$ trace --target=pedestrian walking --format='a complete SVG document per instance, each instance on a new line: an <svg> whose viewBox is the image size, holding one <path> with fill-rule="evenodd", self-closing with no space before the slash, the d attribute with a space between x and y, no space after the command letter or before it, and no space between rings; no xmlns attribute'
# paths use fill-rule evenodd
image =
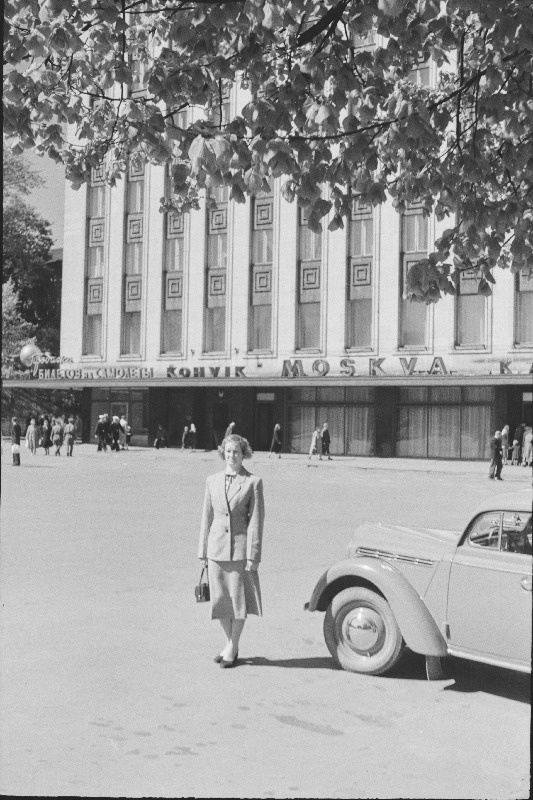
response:
<svg viewBox="0 0 533 800"><path fill-rule="evenodd" d="M73 455L73 449L75 441L76 429L73 417L69 417L68 421L63 430L63 442L66 447L66 455L72 457Z"/></svg>
<svg viewBox="0 0 533 800"><path fill-rule="evenodd" d="M121 428L119 418L117 415L113 415L112 420L110 425L111 445L111 450L119 453L120 449L119 441Z"/></svg>
<svg viewBox="0 0 533 800"><path fill-rule="evenodd" d="M322 446L322 455L327 456L328 460L332 460L330 453L330 447L331 439L328 426L328 423L323 423L321 434Z"/></svg>
<svg viewBox="0 0 533 800"><path fill-rule="evenodd" d="M119 439L119 444L121 449L126 451L127 447L127 432L128 424L124 414L122 414L119 421L120 426Z"/></svg>
<svg viewBox="0 0 533 800"><path fill-rule="evenodd" d="M262 615L262 605L258 569L261 557L264 517L263 481L243 467L243 459L252 457L250 445L245 438L233 434L225 437L217 452L225 463L225 469L207 478L203 511L200 531L198 555L203 565L208 567L208 576L211 604L211 618L219 620L226 638L225 646L215 659L222 669L233 667L237 664L240 637L248 614Z"/></svg>
<svg viewBox="0 0 533 800"><path fill-rule="evenodd" d="M106 452L107 450L106 436L105 421L105 414L100 414L98 420L95 430L95 437L97 440L97 452Z"/></svg>
<svg viewBox="0 0 533 800"><path fill-rule="evenodd" d="M517 465L519 464L520 452L520 447L519 443L517 439L516 438L513 442L512 455L512 465Z"/></svg>
<svg viewBox="0 0 533 800"><path fill-rule="evenodd" d="M502 432L502 437L501 441L502 447L502 462L504 466L508 463L509 445L509 425L506 424L502 429L501 434Z"/></svg>
<svg viewBox="0 0 533 800"><path fill-rule="evenodd" d="M314 431L313 431L310 449L309 452L309 459L311 461L312 455L317 454L319 460L322 460L322 445L320 428L318 425Z"/></svg>
<svg viewBox="0 0 533 800"><path fill-rule="evenodd" d="M189 434L189 430L188 426L184 426L181 442L181 448L182 452L187 447Z"/></svg>
<svg viewBox="0 0 533 800"><path fill-rule="evenodd" d="M168 448L167 441L167 435L166 431L160 423L156 430L156 436L154 442L154 447L157 449L164 448Z"/></svg>
<svg viewBox="0 0 533 800"><path fill-rule="evenodd" d="M501 431L496 431L490 445L491 449L491 459L489 471L489 479L504 480L501 478L502 464L502 458L501 435Z"/></svg>
<svg viewBox="0 0 533 800"><path fill-rule="evenodd" d="M533 432L531 426L526 426L523 438L522 449L522 466L526 467L531 465L533 462Z"/></svg>
<svg viewBox="0 0 533 800"><path fill-rule="evenodd" d="M197 432L195 424L191 422L189 429L189 436L191 451L191 453L195 453L197 445Z"/></svg>
<svg viewBox="0 0 533 800"><path fill-rule="evenodd" d="M273 451L279 457L277 458L281 458L282 446L282 435L280 423L276 423L273 430L272 440L269 455L269 459Z"/></svg>
<svg viewBox="0 0 533 800"><path fill-rule="evenodd" d="M225 433L225 437L227 437L233 434L234 434L235 424L234 420L230 422L227 428Z"/></svg>
<svg viewBox="0 0 533 800"><path fill-rule="evenodd" d="M31 418L25 434L26 440L26 446L34 456L37 451L37 435L36 420L35 418Z"/></svg>
<svg viewBox="0 0 533 800"><path fill-rule="evenodd" d="M103 419L104 434L106 446L109 445L110 447L112 442L111 427L111 420L109 414L105 413Z"/></svg>
<svg viewBox="0 0 533 800"><path fill-rule="evenodd" d="M11 433L11 442L12 462L13 466L20 466L20 449L21 427L16 416L12 416Z"/></svg>
<svg viewBox="0 0 533 800"><path fill-rule="evenodd" d="M60 451L63 443L63 427L61 424L60 418L56 418L54 422L52 427L51 434L52 442L56 449L54 455L59 456L61 455Z"/></svg>
<svg viewBox="0 0 533 800"><path fill-rule="evenodd" d="M131 442L132 436L133 430L132 432L132 427L128 424L127 423L126 430L126 445L125 449L128 450Z"/></svg>
<svg viewBox="0 0 533 800"><path fill-rule="evenodd" d="M49 455L52 444L51 433L51 427L49 421L47 417L45 417L42 424L41 437L41 442L44 449L45 455Z"/></svg>

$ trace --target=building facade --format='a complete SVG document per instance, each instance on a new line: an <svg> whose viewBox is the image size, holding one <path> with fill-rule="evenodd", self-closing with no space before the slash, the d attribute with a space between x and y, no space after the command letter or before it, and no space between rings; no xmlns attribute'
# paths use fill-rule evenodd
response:
<svg viewBox="0 0 533 800"><path fill-rule="evenodd" d="M318 234L308 229L304 209L282 199L279 180L272 180L271 189L240 204L230 201L226 188L218 188L200 210L183 215L160 212L160 199L168 190L168 170L132 161L125 179L114 188L105 185L102 170L94 169L90 185L77 191L66 189L60 370L39 370L40 381L84 388L84 439L91 441L98 413L125 413L134 431L134 442L150 444L158 423L168 429L171 442L180 443L183 426L195 422L200 446L210 449L218 445L230 420L257 450L269 450L274 423L282 425L285 452L307 452L314 427L327 421L332 435L332 453L364 456L477 459L488 457L490 436L494 429L531 419L533 342L533 279L501 270L491 298L478 295L476 274L464 274L457 294L428 307L403 299L405 276L411 265L431 251L440 225L414 204L401 215L388 203L376 208L354 199L350 221L340 230ZM238 100L227 94L227 114Z"/></svg>

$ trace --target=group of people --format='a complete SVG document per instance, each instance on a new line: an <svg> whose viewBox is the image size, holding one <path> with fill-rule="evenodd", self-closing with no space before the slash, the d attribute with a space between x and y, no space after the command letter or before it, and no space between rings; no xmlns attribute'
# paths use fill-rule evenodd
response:
<svg viewBox="0 0 533 800"><path fill-rule="evenodd" d="M132 429L124 416L111 415L107 414L100 414L95 429L95 437L97 440L97 452L106 452L108 446L113 450L117 452L121 450L128 450L132 435Z"/></svg>
<svg viewBox="0 0 533 800"><path fill-rule="evenodd" d="M327 460L332 460L330 453L331 436L329 432L328 423L324 423L321 430L319 425L315 429L313 433L308 457L310 461L313 455L317 455L318 460L323 460L321 456L327 456Z"/></svg>
<svg viewBox="0 0 533 800"><path fill-rule="evenodd" d="M511 461L512 465L521 465L525 467L533 465L533 428L522 421L516 428L512 442L509 435L509 425L505 425L501 431L496 430L491 441L491 458L489 470L489 479L503 480L501 476L502 467Z"/></svg>
<svg viewBox="0 0 533 800"><path fill-rule="evenodd" d="M62 445L66 446L66 455L72 457L74 444L76 439L76 428L74 416L62 416L50 417L46 415L42 417L33 416L29 418L25 434L25 445L32 455L36 455L38 447L43 447L45 456L50 454L50 449L54 447L54 456L60 456ZM18 458L13 460L14 465L20 465L20 443L22 432L18 419L15 415L12 419L11 430L12 452L14 456L18 454Z"/></svg>
<svg viewBox="0 0 533 800"><path fill-rule="evenodd" d="M181 439L181 450L183 451L188 448L190 448L190 452L196 452L197 442L197 431L194 422L189 425L184 426ZM168 448L168 434L165 428L160 424L158 423L154 440L154 447L157 449L164 448Z"/></svg>

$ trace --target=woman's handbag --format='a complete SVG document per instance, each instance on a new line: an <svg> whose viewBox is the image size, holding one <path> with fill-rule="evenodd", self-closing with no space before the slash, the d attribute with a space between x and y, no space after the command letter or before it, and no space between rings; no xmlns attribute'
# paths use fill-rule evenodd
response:
<svg viewBox="0 0 533 800"><path fill-rule="evenodd" d="M201 572L200 579L198 584L195 588L195 596L197 602L208 602L210 599L210 593L209 586L208 582L203 580L204 572L207 572L207 567L208 566L204 565Z"/></svg>

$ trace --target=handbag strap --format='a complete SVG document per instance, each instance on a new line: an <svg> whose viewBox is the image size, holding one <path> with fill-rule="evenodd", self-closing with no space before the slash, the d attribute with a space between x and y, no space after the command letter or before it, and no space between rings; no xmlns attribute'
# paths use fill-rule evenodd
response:
<svg viewBox="0 0 533 800"><path fill-rule="evenodd" d="M198 582L202 583L204 572L208 572L208 568L206 564L204 565L203 565L200 577L200 581Z"/></svg>

